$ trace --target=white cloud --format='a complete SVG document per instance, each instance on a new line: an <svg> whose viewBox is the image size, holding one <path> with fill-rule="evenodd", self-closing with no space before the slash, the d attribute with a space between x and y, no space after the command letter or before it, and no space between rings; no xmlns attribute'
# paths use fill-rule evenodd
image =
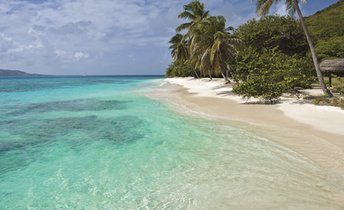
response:
<svg viewBox="0 0 344 210"><path fill-rule="evenodd" d="M176 2L172 2L160 4L154 2L147 4L145 0L77 0L73 1L67 0L48 0L40 4L22 0L4 1L0 1L0 34L1 57L12 56L17 53L19 60L14 62L14 59L4 59L6 65L9 66L23 62L22 57L29 59L34 63L36 62L35 56L40 55L41 59L63 61L73 58L76 62L89 57L90 54L101 56L121 51L125 48L150 45L160 46L165 43L168 36L165 32L166 27L162 17L163 12L169 11L169 5L176 5ZM23 54L24 51L37 51L31 55ZM154 24L158 22L159 26Z"/></svg>
<svg viewBox="0 0 344 210"><path fill-rule="evenodd" d="M43 47L41 43L37 41L30 43L22 44L18 42L11 37L8 36L3 33L0 32L0 42L2 47L0 49L2 54L11 53L20 53L25 51L29 51L29 50L41 48Z"/></svg>
<svg viewBox="0 0 344 210"><path fill-rule="evenodd" d="M140 69L153 73L150 69L157 69L156 72L162 72L170 60L168 46L168 40L173 35L175 27L183 21L177 19L177 15L189 0L58 0L0 0L0 50L1 68L10 68L42 73L76 74L85 71L96 74L104 73L109 74L121 73L126 74L134 73ZM250 18L257 17L255 11L255 5L254 1L232 0L204 0L207 9L209 9L212 15L225 15L228 25L237 26ZM282 6L278 11L283 12ZM99 72L94 72L95 68Z"/></svg>
<svg viewBox="0 0 344 210"><path fill-rule="evenodd" d="M60 49L56 49L58 50L55 50L55 54L57 58L61 58L64 62L78 61L82 59L86 59L89 58L89 54L83 52L77 51L79 52L73 52L65 51Z"/></svg>
<svg viewBox="0 0 344 210"><path fill-rule="evenodd" d="M90 56L86 53L80 52L75 52L74 54L74 58L78 61L81 59L85 58L85 59L89 57Z"/></svg>

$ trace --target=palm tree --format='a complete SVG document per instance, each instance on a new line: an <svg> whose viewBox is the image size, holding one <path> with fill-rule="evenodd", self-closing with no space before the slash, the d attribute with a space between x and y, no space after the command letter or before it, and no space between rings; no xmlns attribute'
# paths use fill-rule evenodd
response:
<svg viewBox="0 0 344 210"><path fill-rule="evenodd" d="M332 93L328 90L324 81L322 73L320 70L320 68L317 56L315 50L314 45L311 39L310 34L304 20L304 18L300 9L299 4L299 0L285 0L285 3L288 11L292 14L297 13L299 17L301 24L308 42L312 57L316 72L319 83L321 88L325 95L332 97ZM281 1L282 0L257 0L257 8L258 14L262 16L266 15L273 4L273 3L277 3ZM300 0L304 3L308 2L306 1L308 0Z"/></svg>
<svg viewBox="0 0 344 210"><path fill-rule="evenodd" d="M191 22L184 23L180 25L176 28L176 31L179 32L183 30L189 30L186 34L187 37L191 38L194 30L200 22L209 16L209 11L205 11L204 4L197 0L194 0L188 4L184 5L184 11L178 15L178 18L185 19L189 20Z"/></svg>
<svg viewBox="0 0 344 210"><path fill-rule="evenodd" d="M191 53L191 60L195 67L199 68L203 72L207 71L211 80L214 73L221 73L227 82L228 80L228 73L229 69L228 62L235 52L235 43L238 41L230 34L231 27L225 28L226 21L224 17L220 16L210 16L202 21L194 31L193 39L190 45Z"/></svg>
<svg viewBox="0 0 344 210"><path fill-rule="evenodd" d="M177 33L183 30L187 30L187 31L184 37L185 40L188 45L189 55L190 55L192 50L191 48L191 44L193 41L194 32L195 30L203 20L209 16L209 11L205 11L204 4L197 0L193 0L193 1L185 5L184 6L184 11L178 15L178 18L185 19L189 20L189 22L179 25L176 29ZM197 78L198 78L197 70L201 70L198 60L200 59L195 60L195 54L191 59L191 55L187 61L187 63L188 63L194 67L194 72ZM201 77L203 73L202 71L201 71Z"/></svg>
<svg viewBox="0 0 344 210"><path fill-rule="evenodd" d="M171 54L174 61L178 61L185 62L189 57L188 44L183 35L179 33L176 34L176 35L171 38L169 42L170 44Z"/></svg>
<svg viewBox="0 0 344 210"><path fill-rule="evenodd" d="M233 58L237 50L235 45L239 42L228 30L230 30L233 28L228 28L224 30L221 30L215 33L214 38L213 44L210 50L210 62L212 66L214 71L220 71L225 80L225 81L229 82L228 76L229 72L229 68L228 61Z"/></svg>
<svg viewBox="0 0 344 210"><path fill-rule="evenodd" d="M171 38L169 42L170 44L171 54L174 62L181 62L185 64L188 63L189 57L190 59L189 48L188 43L183 35L179 33L176 34L176 35ZM194 71L194 76L197 78L199 78L198 74L196 70L192 70Z"/></svg>
<svg viewBox="0 0 344 210"><path fill-rule="evenodd" d="M212 76L214 72L210 62L210 52L213 41L214 35L217 31L221 29L219 22L219 17L210 16L200 22L199 22L195 28L193 28L192 38L190 44L190 63L196 68L200 70L202 75L208 74L211 81L212 80Z"/></svg>

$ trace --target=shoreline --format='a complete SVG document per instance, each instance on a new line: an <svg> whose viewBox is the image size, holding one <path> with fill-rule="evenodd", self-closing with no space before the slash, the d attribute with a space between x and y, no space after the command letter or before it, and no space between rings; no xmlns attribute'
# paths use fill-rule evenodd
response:
<svg viewBox="0 0 344 210"><path fill-rule="evenodd" d="M280 103L268 105L269 104L256 104L259 100L253 99L245 100L232 92L232 84L225 84L223 79L214 79L212 82L208 79L196 79L188 77L189 78L168 78L163 81L168 83L181 86L187 90L187 92L194 94L195 96L228 99L234 101L244 106L248 106L254 104L254 106L261 106L272 107L283 112L284 115L289 118L304 124L311 126L315 129L330 133L341 135L344 137L344 110L338 107L317 105L311 104L304 101L304 100L293 97L281 97ZM320 90L307 90L304 92L314 95L320 95L322 94Z"/></svg>
<svg viewBox="0 0 344 210"><path fill-rule="evenodd" d="M328 179L339 186L344 189L344 129L340 130L340 121L344 126L344 110L339 110L334 107L319 107L315 105L296 103L291 100L284 100L281 104L267 105L254 104L255 100L250 100L251 103L243 104L241 97L231 94L230 90L223 80L208 81L208 79L172 78L172 79L159 80L160 86L149 93L145 95L157 100L166 102L169 106L180 114L206 118L232 124L267 138L300 154L322 168ZM319 123L325 120L331 120L331 116L336 116L337 120L329 126L330 130L319 129ZM344 196L339 196L338 201L344 204ZM297 118L298 114L300 117L309 117L304 120ZM314 119L318 119L313 123L309 123Z"/></svg>

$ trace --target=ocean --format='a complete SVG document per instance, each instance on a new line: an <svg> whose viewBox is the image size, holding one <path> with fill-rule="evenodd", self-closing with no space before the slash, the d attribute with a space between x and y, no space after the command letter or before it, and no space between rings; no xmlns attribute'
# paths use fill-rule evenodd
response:
<svg viewBox="0 0 344 210"><path fill-rule="evenodd" d="M243 128L199 117L178 114L163 102L149 98L139 93L143 90L159 88L160 77L129 77L93 76L76 77L50 77L0 78L0 209L170 209L342 209L334 202L332 192L333 184L327 181L323 170L306 158L268 139Z"/></svg>

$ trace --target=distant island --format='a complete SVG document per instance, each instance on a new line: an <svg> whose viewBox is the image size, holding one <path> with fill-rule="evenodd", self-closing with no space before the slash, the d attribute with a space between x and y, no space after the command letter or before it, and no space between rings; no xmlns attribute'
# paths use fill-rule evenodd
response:
<svg viewBox="0 0 344 210"><path fill-rule="evenodd" d="M0 77L9 76L44 76L46 75L37 74L33 74L22 71L16 70L14 70L0 69Z"/></svg>

